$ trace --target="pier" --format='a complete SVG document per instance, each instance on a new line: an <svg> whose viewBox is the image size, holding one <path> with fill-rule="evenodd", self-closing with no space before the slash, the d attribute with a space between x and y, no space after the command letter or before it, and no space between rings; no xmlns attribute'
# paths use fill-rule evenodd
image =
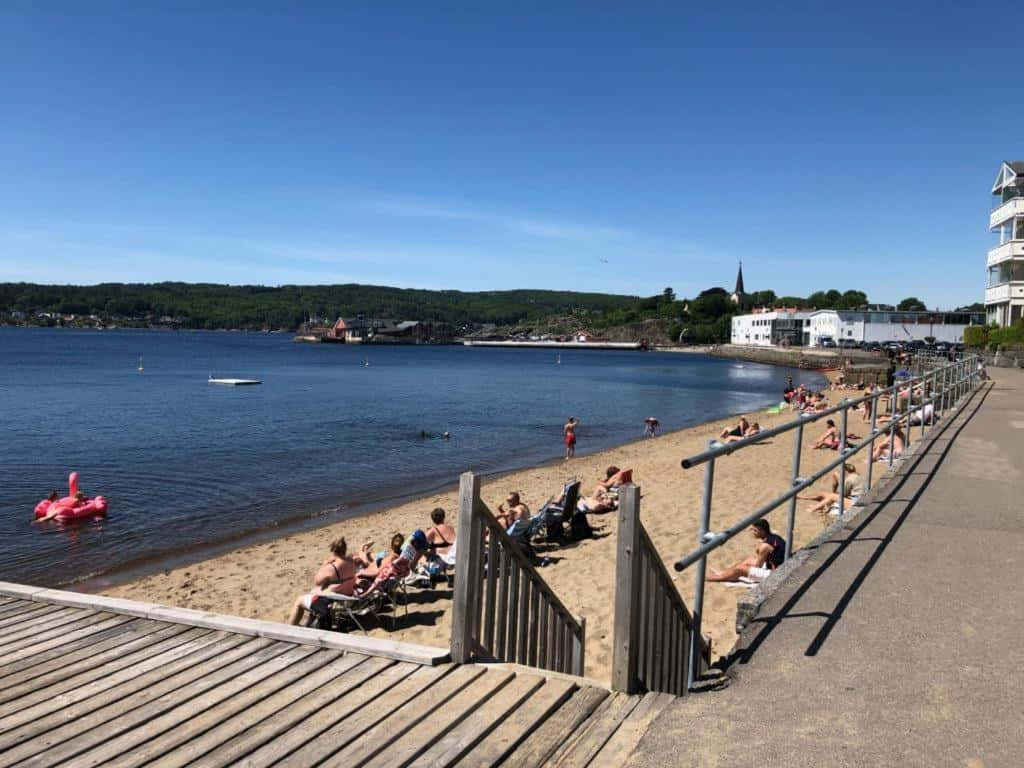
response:
<svg viewBox="0 0 1024 768"><path fill-rule="evenodd" d="M507 664L450 664L447 650L79 593L0 583L0 766L230 766L310 766L319 764L374 766L619 766L650 724L673 699L667 694L626 695L582 678Z"/></svg>
<svg viewBox="0 0 1024 768"><path fill-rule="evenodd" d="M524 348L561 349L591 349L614 350L640 350L645 348L641 342L627 342L593 341L586 342L572 341L506 341L472 340L466 339L462 342L464 346L479 347Z"/></svg>

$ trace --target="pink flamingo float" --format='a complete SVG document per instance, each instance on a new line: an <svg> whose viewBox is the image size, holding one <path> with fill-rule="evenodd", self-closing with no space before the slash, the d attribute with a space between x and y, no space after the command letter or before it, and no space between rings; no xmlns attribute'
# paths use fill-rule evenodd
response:
<svg viewBox="0 0 1024 768"><path fill-rule="evenodd" d="M102 495L91 498L78 498L78 472L71 472L68 479L69 495L55 500L43 499L35 506L35 519L55 519L62 521L105 515L107 508L107 501Z"/></svg>

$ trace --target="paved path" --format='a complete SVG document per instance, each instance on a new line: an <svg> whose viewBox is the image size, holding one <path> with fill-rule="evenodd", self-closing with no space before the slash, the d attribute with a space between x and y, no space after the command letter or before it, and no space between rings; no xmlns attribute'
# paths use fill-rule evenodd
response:
<svg viewBox="0 0 1024 768"><path fill-rule="evenodd" d="M994 369L995 386L977 392L954 419L946 418L920 452L910 457L878 500L845 532L823 545L804 566L805 582L786 585L763 606L759 617L745 632L724 688L675 701L655 722L628 763L632 766L877 766L965 766L971 768L1024 765L1024 611L1021 599L1024 555L1024 372Z"/></svg>

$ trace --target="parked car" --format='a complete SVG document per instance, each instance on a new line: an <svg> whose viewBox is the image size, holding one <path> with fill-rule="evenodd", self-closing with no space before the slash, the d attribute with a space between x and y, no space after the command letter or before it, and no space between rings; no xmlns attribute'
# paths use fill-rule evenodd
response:
<svg viewBox="0 0 1024 768"><path fill-rule="evenodd" d="M838 341L838 347L845 349L854 349L859 348L859 344L857 340L850 338L843 338Z"/></svg>
<svg viewBox="0 0 1024 768"><path fill-rule="evenodd" d="M823 348L836 348L837 345L834 339L830 336L820 336L818 340L818 345Z"/></svg>
<svg viewBox="0 0 1024 768"><path fill-rule="evenodd" d="M863 349L870 351L878 351L882 349L882 344L878 341L864 342Z"/></svg>

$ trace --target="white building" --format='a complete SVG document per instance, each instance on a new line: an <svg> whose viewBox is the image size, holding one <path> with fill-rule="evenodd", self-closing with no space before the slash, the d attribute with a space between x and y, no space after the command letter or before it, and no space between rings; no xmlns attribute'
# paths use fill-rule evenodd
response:
<svg viewBox="0 0 1024 768"><path fill-rule="evenodd" d="M755 310L750 314L733 316L731 323L731 343L736 344L762 346L807 346L811 312L794 309L777 309Z"/></svg>
<svg viewBox="0 0 1024 768"><path fill-rule="evenodd" d="M822 338L829 338L837 342L843 339L852 339L858 343L873 342L928 340L953 343L962 342L964 329L970 325L984 325L985 318L983 313L910 311L905 312L889 311L818 310L810 314L808 345L820 346Z"/></svg>
<svg viewBox="0 0 1024 768"><path fill-rule="evenodd" d="M987 253L988 278L985 296L986 317L988 322L1006 326L1021 318L1024 311L1024 162L1003 162L992 190L994 197L994 208L990 214L990 231L999 235L999 244Z"/></svg>

